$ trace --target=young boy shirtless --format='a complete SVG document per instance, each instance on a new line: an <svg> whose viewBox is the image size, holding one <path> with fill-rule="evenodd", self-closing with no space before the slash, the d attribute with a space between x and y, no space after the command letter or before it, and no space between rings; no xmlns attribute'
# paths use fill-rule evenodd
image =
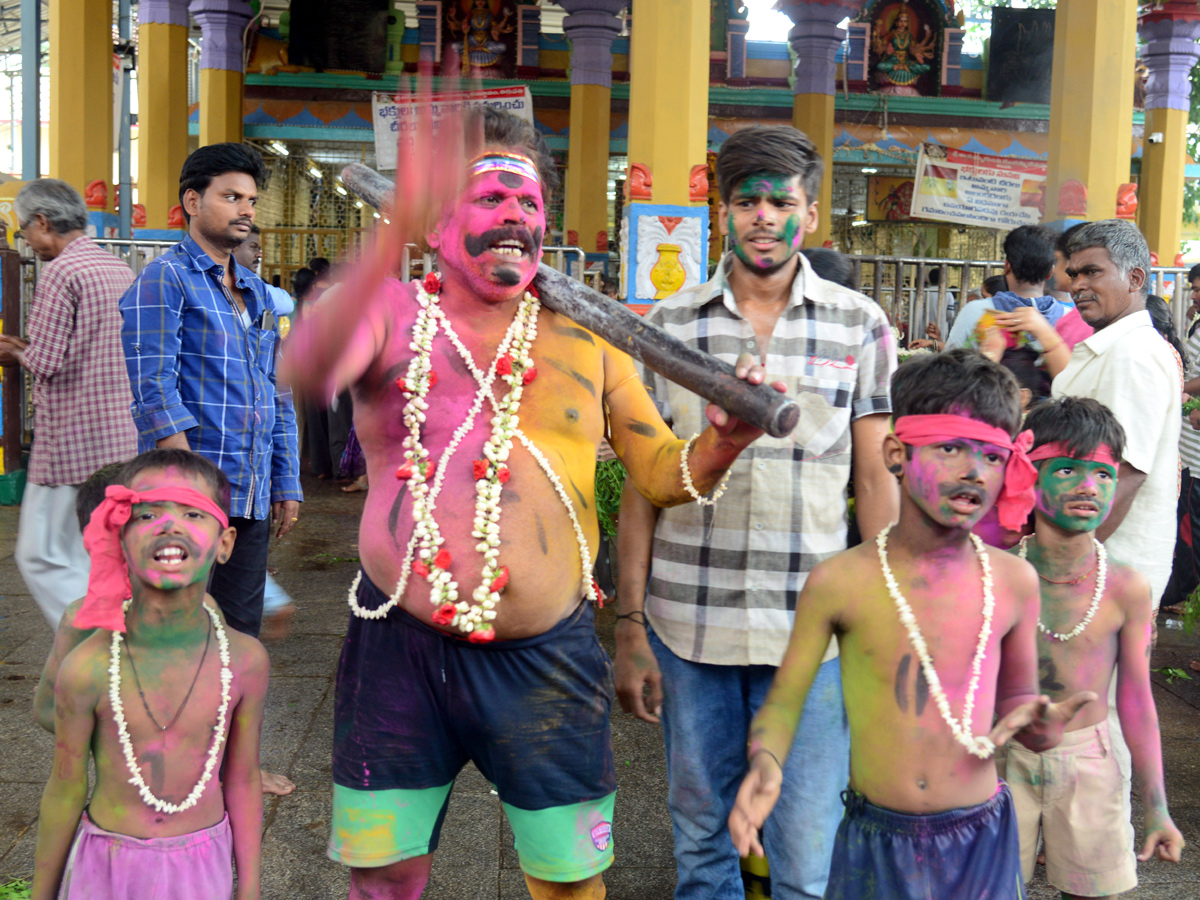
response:
<svg viewBox="0 0 1200 900"><path fill-rule="evenodd" d="M1012 736L1039 749L1057 744L1065 722L1095 694L1086 691L1054 707L1036 693L1037 578L1028 565L971 537L971 529L993 503L1001 503L1001 522L1029 515L1034 471L1021 450L1018 390L1011 373L970 350L955 350L902 366L891 382L896 433L885 436L884 460L902 484L900 524L884 531L874 543L858 546L815 567L800 595L789 649L766 700L752 723L748 751L749 768L729 822L739 852L761 851L757 834L780 793L781 769L810 686L831 636L839 638L846 708L851 732L851 780L846 815L838 831L826 898L1017 898L1022 896L1016 823L1009 791L998 779L992 751Z"/></svg>
<svg viewBox="0 0 1200 900"><path fill-rule="evenodd" d="M87 598L76 618L76 628L98 628L65 658L58 674L54 702L56 745L53 770L42 799L33 890L36 900L135 900L153 895L157 900L211 900L233 896L232 856L238 868L238 900L259 897L261 799L258 762L259 736L269 663L259 641L227 628L204 599L211 566L228 558L236 536L227 518L228 483L220 470L200 456L180 450L158 448L127 463L83 535L93 561ZM88 803L88 750L95 758L96 786Z"/></svg>
<svg viewBox="0 0 1200 900"><path fill-rule="evenodd" d="M1029 456L1039 467L1034 535L1024 538L1016 553L1032 563L1039 574L1042 600L1038 639L1040 689L1055 700L1085 689L1099 696L1071 722L1059 746L1038 756L1016 745L1008 750L1006 778L1012 790L1019 829L1023 878L1031 878L1040 830L1044 840L1048 882L1067 898L1112 896L1136 887L1137 877L1130 827L1120 800L1121 776L1109 744L1106 695L1115 666L1118 674L1117 709L1144 797L1146 838L1139 859L1160 858L1178 862L1185 842L1167 812L1158 722L1149 675L1152 607L1148 583L1138 571L1109 559L1093 534L1112 508L1125 434L1113 414L1094 400L1067 397L1039 406L1025 422L1034 433L1034 449Z"/></svg>

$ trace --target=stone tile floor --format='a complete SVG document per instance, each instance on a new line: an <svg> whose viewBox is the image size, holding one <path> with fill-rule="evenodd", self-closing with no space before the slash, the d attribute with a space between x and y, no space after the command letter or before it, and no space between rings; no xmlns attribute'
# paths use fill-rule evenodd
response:
<svg viewBox="0 0 1200 900"><path fill-rule="evenodd" d="M324 856L330 811L330 758L334 672L348 616L344 595L355 571L357 529L363 495L345 495L328 484L306 479L307 502L297 529L273 548L271 562L280 569L277 579L300 607L291 635L270 647L272 672L262 739L263 766L293 778L298 790L287 798L268 798L264 808L263 898L345 898L348 886L347 872ZM26 589L12 559L19 510L5 506L0 517L0 876L27 875L32 871L39 799L52 757L53 740L31 720L32 697L52 636ZM664 755L658 728L615 711L612 717L619 789L614 836L617 860L605 877L613 900L667 900L675 883L670 819L665 806L666 779ZM469 768L456 784L426 897L430 900L505 900L528 897L500 805L481 775ZM1141 888L1126 896L1140 900L1169 900L1200 897L1200 680L1170 684L1156 674L1156 697L1162 722L1168 793L1175 819L1192 845L1180 867L1157 862L1140 865ZM1200 657L1200 639L1163 629L1153 665L1184 667L1193 656ZM602 642L612 652L613 612L606 608L597 619ZM1030 900L1058 900L1039 874L1030 888Z"/></svg>

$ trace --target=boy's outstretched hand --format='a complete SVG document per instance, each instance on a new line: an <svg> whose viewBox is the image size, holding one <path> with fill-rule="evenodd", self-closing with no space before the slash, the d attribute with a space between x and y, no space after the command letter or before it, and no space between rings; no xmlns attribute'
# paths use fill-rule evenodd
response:
<svg viewBox="0 0 1200 900"><path fill-rule="evenodd" d="M1155 856L1160 859L1176 863L1180 862L1182 852L1186 843L1182 835L1169 816L1164 813L1158 816L1148 811L1146 817L1146 835L1141 853L1136 857L1140 861L1147 861Z"/></svg>
<svg viewBox="0 0 1200 900"><path fill-rule="evenodd" d="M1015 736L1034 753L1056 747L1061 740L1067 723L1071 721L1085 704L1097 699L1097 694L1090 691L1082 691L1059 703L1051 703L1048 696L1042 695L1013 709L996 723L989 736L997 748L1002 746Z"/></svg>
<svg viewBox="0 0 1200 900"><path fill-rule="evenodd" d="M746 857L752 852L760 856L765 856L758 834L779 797L782 784L782 769L770 753L759 751L750 759L749 770L740 787L729 820L730 833L735 847L741 857Z"/></svg>

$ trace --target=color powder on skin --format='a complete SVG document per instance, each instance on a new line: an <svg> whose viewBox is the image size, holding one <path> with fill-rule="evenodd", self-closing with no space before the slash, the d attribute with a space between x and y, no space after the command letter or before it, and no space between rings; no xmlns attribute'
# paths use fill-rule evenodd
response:
<svg viewBox="0 0 1200 900"><path fill-rule="evenodd" d="M1117 473L1113 466L1105 463L1062 457L1057 457L1040 462L1036 486L1037 508L1046 518L1058 527L1070 532L1085 532L1095 530L1109 514L1115 496Z"/></svg>
<svg viewBox="0 0 1200 900"><path fill-rule="evenodd" d="M472 178L460 201L443 221L439 230L438 250L444 265L459 273L470 290L483 300L511 294L512 288L529 283L537 271L545 228L545 219L541 187L537 182L507 171L488 171Z"/></svg>
<svg viewBox="0 0 1200 900"><path fill-rule="evenodd" d="M726 224L732 248L740 260L753 270L765 273L777 270L793 258L801 250L804 235L803 218L808 206L797 175L789 178L772 175L760 175L745 179L737 189L732 208L728 211ZM755 241L779 242L759 248Z"/></svg>
<svg viewBox="0 0 1200 900"><path fill-rule="evenodd" d="M943 527L971 528L995 502L1002 487L1008 452L994 445L965 439L956 439L948 442L915 448L905 467L905 483L907 491L923 514L933 522Z"/></svg>

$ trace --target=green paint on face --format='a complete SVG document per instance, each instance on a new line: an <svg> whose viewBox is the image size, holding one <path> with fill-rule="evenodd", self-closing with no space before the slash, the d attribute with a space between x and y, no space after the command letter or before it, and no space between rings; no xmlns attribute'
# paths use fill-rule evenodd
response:
<svg viewBox="0 0 1200 900"><path fill-rule="evenodd" d="M804 222L809 205L799 176L785 176L767 173L757 173L742 180L734 190L728 210L726 224L732 248L739 259L752 271L768 274L782 268L799 252L803 244Z"/></svg>
<svg viewBox="0 0 1200 900"><path fill-rule="evenodd" d="M1036 487L1038 512L1056 526L1066 531L1079 533L1093 531L1102 523L1111 510L1117 483L1117 473L1114 467L1105 463L1062 457L1057 457L1040 462Z"/></svg>

